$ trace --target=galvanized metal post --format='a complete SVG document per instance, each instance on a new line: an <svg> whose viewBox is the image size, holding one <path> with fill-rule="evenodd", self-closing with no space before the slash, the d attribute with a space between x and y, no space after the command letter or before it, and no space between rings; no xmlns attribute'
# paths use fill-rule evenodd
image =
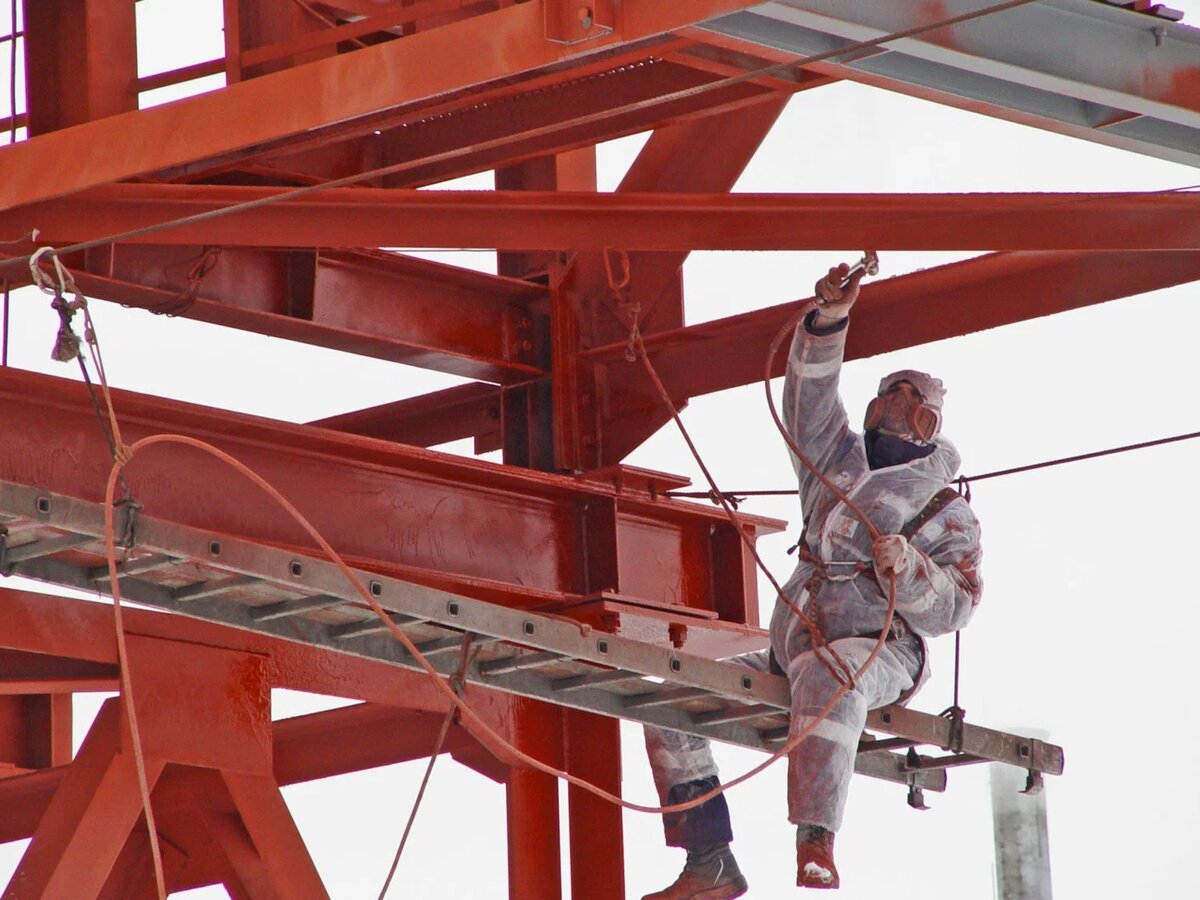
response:
<svg viewBox="0 0 1200 900"><path fill-rule="evenodd" d="M1026 774L1019 769L993 763L990 767L995 852L996 900L1052 900L1052 891L1045 791L1039 787L1035 792L1026 793ZM1048 735L1035 729L1016 729L1019 733L1045 740Z"/></svg>

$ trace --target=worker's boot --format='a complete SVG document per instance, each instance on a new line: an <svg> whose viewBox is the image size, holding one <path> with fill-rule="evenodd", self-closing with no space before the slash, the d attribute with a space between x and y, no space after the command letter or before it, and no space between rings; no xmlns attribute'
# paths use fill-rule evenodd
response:
<svg viewBox="0 0 1200 900"><path fill-rule="evenodd" d="M685 867L676 881L665 889L645 896L642 900L723 900L742 896L748 889L748 883L741 873L728 844L719 844L702 851L688 851Z"/></svg>
<svg viewBox="0 0 1200 900"><path fill-rule="evenodd" d="M840 887L840 879L833 858L834 833L820 826L803 824L797 826L797 886L824 889L836 889Z"/></svg>

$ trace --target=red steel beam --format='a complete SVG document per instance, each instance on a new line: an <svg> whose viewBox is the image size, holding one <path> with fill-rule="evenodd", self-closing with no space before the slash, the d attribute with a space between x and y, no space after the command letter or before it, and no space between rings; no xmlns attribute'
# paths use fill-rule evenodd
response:
<svg viewBox="0 0 1200 900"><path fill-rule="evenodd" d="M1200 253L1187 251L1155 253L998 253L867 284L847 351L849 358L859 358L1200 280ZM797 301L697 325L648 335L645 345L673 397L680 400L759 381L763 376L766 350L775 335L806 301ZM500 388L479 384L445 391L451 424L439 423L434 411L442 399L436 394L348 414L319 424L377 437L421 444L424 439L475 437L482 447L494 450L494 429L500 401ZM624 358L624 340L586 351L583 357L609 369L606 384L613 384L613 371L630 383L645 377L640 367L631 372ZM721 367L695 366L696 358L721 358ZM782 374L782 361L775 362L774 375ZM936 318L922 311L937 308Z"/></svg>
<svg viewBox="0 0 1200 900"><path fill-rule="evenodd" d="M1200 252L1122 253L998 253L865 285L845 354L848 359L860 358L1199 280ZM769 344L781 328L797 314L806 301L797 301L648 337L645 344L656 369L674 396L690 397L762 381ZM613 368L630 365L623 360L624 344L616 343L592 352L592 358ZM783 375L785 361L783 353L773 362L772 376ZM696 366L699 359L721 359L721 366Z"/></svg>
<svg viewBox="0 0 1200 900"><path fill-rule="evenodd" d="M654 497L647 488L540 473L302 426L276 422L125 392L115 392L113 400L127 442L157 433L187 433L219 445L283 491L350 560L397 577L515 606L539 606L575 595L611 590L630 597L717 612L726 622L758 621L753 586L737 591L717 588L720 572L749 573L753 564L739 543L725 540L735 529L720 511ZM6 424L0 435L0 478L99 502L111 458L84 386L78 383L7 369L0 371L0 405ZM151 516L268 543L304 547L311 544L299 527L229 467L190 449L162 447L134 460L127 472L133 492ZM757 531L779 527L774 521L742 516L742 526Z"/></svg>
<svg viewBox="0 0 1200 900"><path fill-rule="evenodd" d="M528 347L531 309L548 298L545 287L393 253L337 251L283 251L213 247L162 247L125 245L88 252L84 261L87 271L75 270L78 283L87 295L174 315L498 383L525 380L543 375ZM200 279L190 280L188 274L207 259L212 265Z"/></svg>
<svg viewBox="0 0 1200 900"><path fill-rule="evenodd" d="M129 608L122 613L128 634L272 657L271 686L385 704L396 704L401 698L407 708L437 713L446 710L445 698L424 676L364 658L319 650L307 645L182 617ZM0 587L0 614L7 626L0 633L0 647L25 654L44 656L68 667L71 662L90 663L113 671L118 662L113 631L113 614L111 606Z"/></svg>
<svg viewBox="0 0 1200 900"><path fill-rule="evenodd" d="M466 438L474 438L476 456L501 448L501 390L493 385L475 382L395 402L314 421L309 424L342 432L423 447L430 447Z"/></svg>
<svg viewBox="0 0 1200 900"><path fill-rule="evenodd" d="M785 95L776 94L745 108L683 122L656 131L645 144L618 186L618 195L711 193L730 191L789 101ZM646 334L683 324L680 270L689 253L687 248L672 252L635 252L630 254L630 299L640 305L640 326ZM612 298L603 261L598 255L582 255L576 259L578 290L602 294L605 302L611 304ZM619 334L620 325L609 315L594 313L591 321L584 322L584 337L587 347L602 342L604 334ZM674 302L659 304L665 295ZM688 165L679 165L679 160L687 158Z"/></svg>
<svg viewBox="0 0 1200 900"><path fill-rule="evenodd" d="M290 785L427 757L435 744L444 714L403 709L377 704L364 703L273 722L273 769L279 785ZM29 836L66 770L69 758L42 772L0 780L0 808L6 811L0 819L0 838L5 842ZM448 732L441 751L455 755L480 746L459 724L453 724ZM486 773L495 778L508 770L498 764Z"/></svg>
<svg viewBox="0 0 1200 900"><path fill-rule="evenodd" d="M445 714L401 709L374 704L356 704L338 709L275 721L273 726L274 772L278 784L289 785L428 757L435 745ZM442 752L455 754L477 748L479 743L459 724L453 723L443 741Z"/></svg>
<svg viewBox="0 0 1200 900"><path fill-rule="evenodd" d="M126 631L132 638L269 657L271 663L266 670L272 686L376 701L273 723L274 771L281 785L311 780L427 756L447 707L444 698L423 675L350 655L333 653L290 641L155 612L126 609ZM40 657L69 677L73 663L115 668L116 658L111 608L98 604L0 588L0 609L8 626L0 637L0 646L18 646L20 655ZM70 727L64 731L66 748L34 749L13 760L26 768L41 768L45 771L0 779L0 843L31 835L70 762ZM457 759L498 781L506 778L509 771L456 726L452 726L444 748ZM479 712L503 730L509 721L508 697L470 685L469 700ZM28 734L8 728L17 722L0 718L0 744L8 737L28 739Z"/></svg>
<svg viewBox="0 0 1200 900"><path fill-rule="evenodd" d="M384 191L368 188L340 188L130 238L137 243L304 247L415 246L461 248L602 250L609 247L661 251L828 249L862 246L885 250L1188 250L1200 248L1200 195L1191 193L951 194L720 194L541 192ZM39 227L42 241L58 245L100 239L129 230L152 227L188 216L209 215L228 205L286 197L287 189L193 185L112 184L66 199L37 204L0 214L0 233L20 234Z"/></svg>
<svg viewBox="0 0 1200 900"><path fill-rule="evenodd" d="M116 702L104 706L76 759L60 781L5 892L5 897L97 896L141 811L137 771L132 754L121 752L120 722ZM145 760L145 779L152 790L164 767L163 760Z"/></svg>
<svg viewBox="0 0 1200 900"><path fill-rule="evenodd" d="M573 61L569 67L559 67L397 107L335 123L315 131L294 134L156 172L157 179L190 182L219 178L228 172L248 173L259 177L292 178L302 183L358 173L381 166L386 147L390 153L403 153L406 134L419 128L432 135L434 122L459 133L489 119L474 117L484 106L500 104L515 112L510 127L525 118L524 109L542 104L542 94L552 92L571 100L571 92L586 81L645 63L675 49L690 45L692 41L666 35L612 47ZM496 148L489 143L481 147L462 139L440 164L447 171L473 171L480 168L469 161L475 152L492 153ZM553 152L562 142L557 130L544 136L547 146L541 153ZM406 158L411 166L426 165L430 160ZM379 176L361 183L380 187Z"/></svg>
<svg viewBox="0 0 1200 900"><path fill-rule="evenodd" d="M803 88L829 83L832 79L815 75L782 93L747 82L709 89L694 95L678 97L674 94L719 81L713 74L653 58L640 66L623 68L598 77L474 109L446 118L436 118L390 133L393 150L382 155L381 165L405 165L401 171L383 178L383 187L426 185L541 154L561 152L660 127L694 117L740 109L774 95L785 97Z"/></svg>
<svg viewBox="0 0 1200 900"><path fill-rule="evenodd" d="M0 209L177 166L313 130L586 56L604 48L631 42L753 5L759 0L707 0L686 4L664 4L656 0L626 0L621 5L621 21L611 34L567 45L546 40L543 3L523 3L415 35L229 86L224 90L149 109L92 122L7 147L0 156ZM71 167L47 170L47 158L73 160Z"/></svg>
<svg viewBox="0 0 1200 900"><path fill-rule="evenodd" d="M80 660L73 660L9 649L0 650L0 695L33 695L71 693L79 691L114 691L119 689L117 669L112 665ZM0 758L10 758L0 753Z"/></svg>

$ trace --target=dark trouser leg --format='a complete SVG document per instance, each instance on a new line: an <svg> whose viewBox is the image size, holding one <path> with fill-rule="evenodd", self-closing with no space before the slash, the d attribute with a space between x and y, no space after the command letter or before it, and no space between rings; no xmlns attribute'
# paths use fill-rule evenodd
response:
<svg viewBox="0 0 1200 900"><path fill-rule="evenodd" d="M719 794L700 805L683 811L664 814L664 826L667 846L681 847L691 852L698 852L719 844L728 844L733 840L728 807L723 794ZM703 795L711 791L721 783L716 775L670 787L665 805L679 804Z"/></svg>

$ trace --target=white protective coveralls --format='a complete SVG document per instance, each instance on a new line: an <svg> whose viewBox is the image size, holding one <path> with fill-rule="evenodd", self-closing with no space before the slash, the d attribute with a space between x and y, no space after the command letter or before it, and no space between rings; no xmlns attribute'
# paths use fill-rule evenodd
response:
<svg viewBox="0 0 1200 900"><path fill-rule="evenodd" d="M896 585L896 621L889 639L869 669L789 757L789 818L792 823L818 825L835 832L840 827L857 747L868 710L892 703L916 689L928 676L923 639L964 628L981 597L979 524L967 503L959 497L942 508L911 537ZM785 380L783 418L797 448L869 517L881 534L898 534L957 474L961 457L953 445L939 434L932 454L903 464L870 470L863 435L851 430L838 389L848 318L832 328L813 329L811 315L796 330ZM824 637L853 671L860 667L873 649L886 619L888 579L869 570L850 578L855 563L872 561L872 540L864 524L795 458L807 548L783 591L822 630ZM840 685L814 654L808 628L785 603L777 600L769 630L776 663L786 671L791 687L793 732L813 721ZM665 803L673 786L717 775L707 740L648 727L646 741L658 792ZM766 669L765 652L739 659L754 668ZM822 562L829 577L820 577L816 559Z"/></svg>

